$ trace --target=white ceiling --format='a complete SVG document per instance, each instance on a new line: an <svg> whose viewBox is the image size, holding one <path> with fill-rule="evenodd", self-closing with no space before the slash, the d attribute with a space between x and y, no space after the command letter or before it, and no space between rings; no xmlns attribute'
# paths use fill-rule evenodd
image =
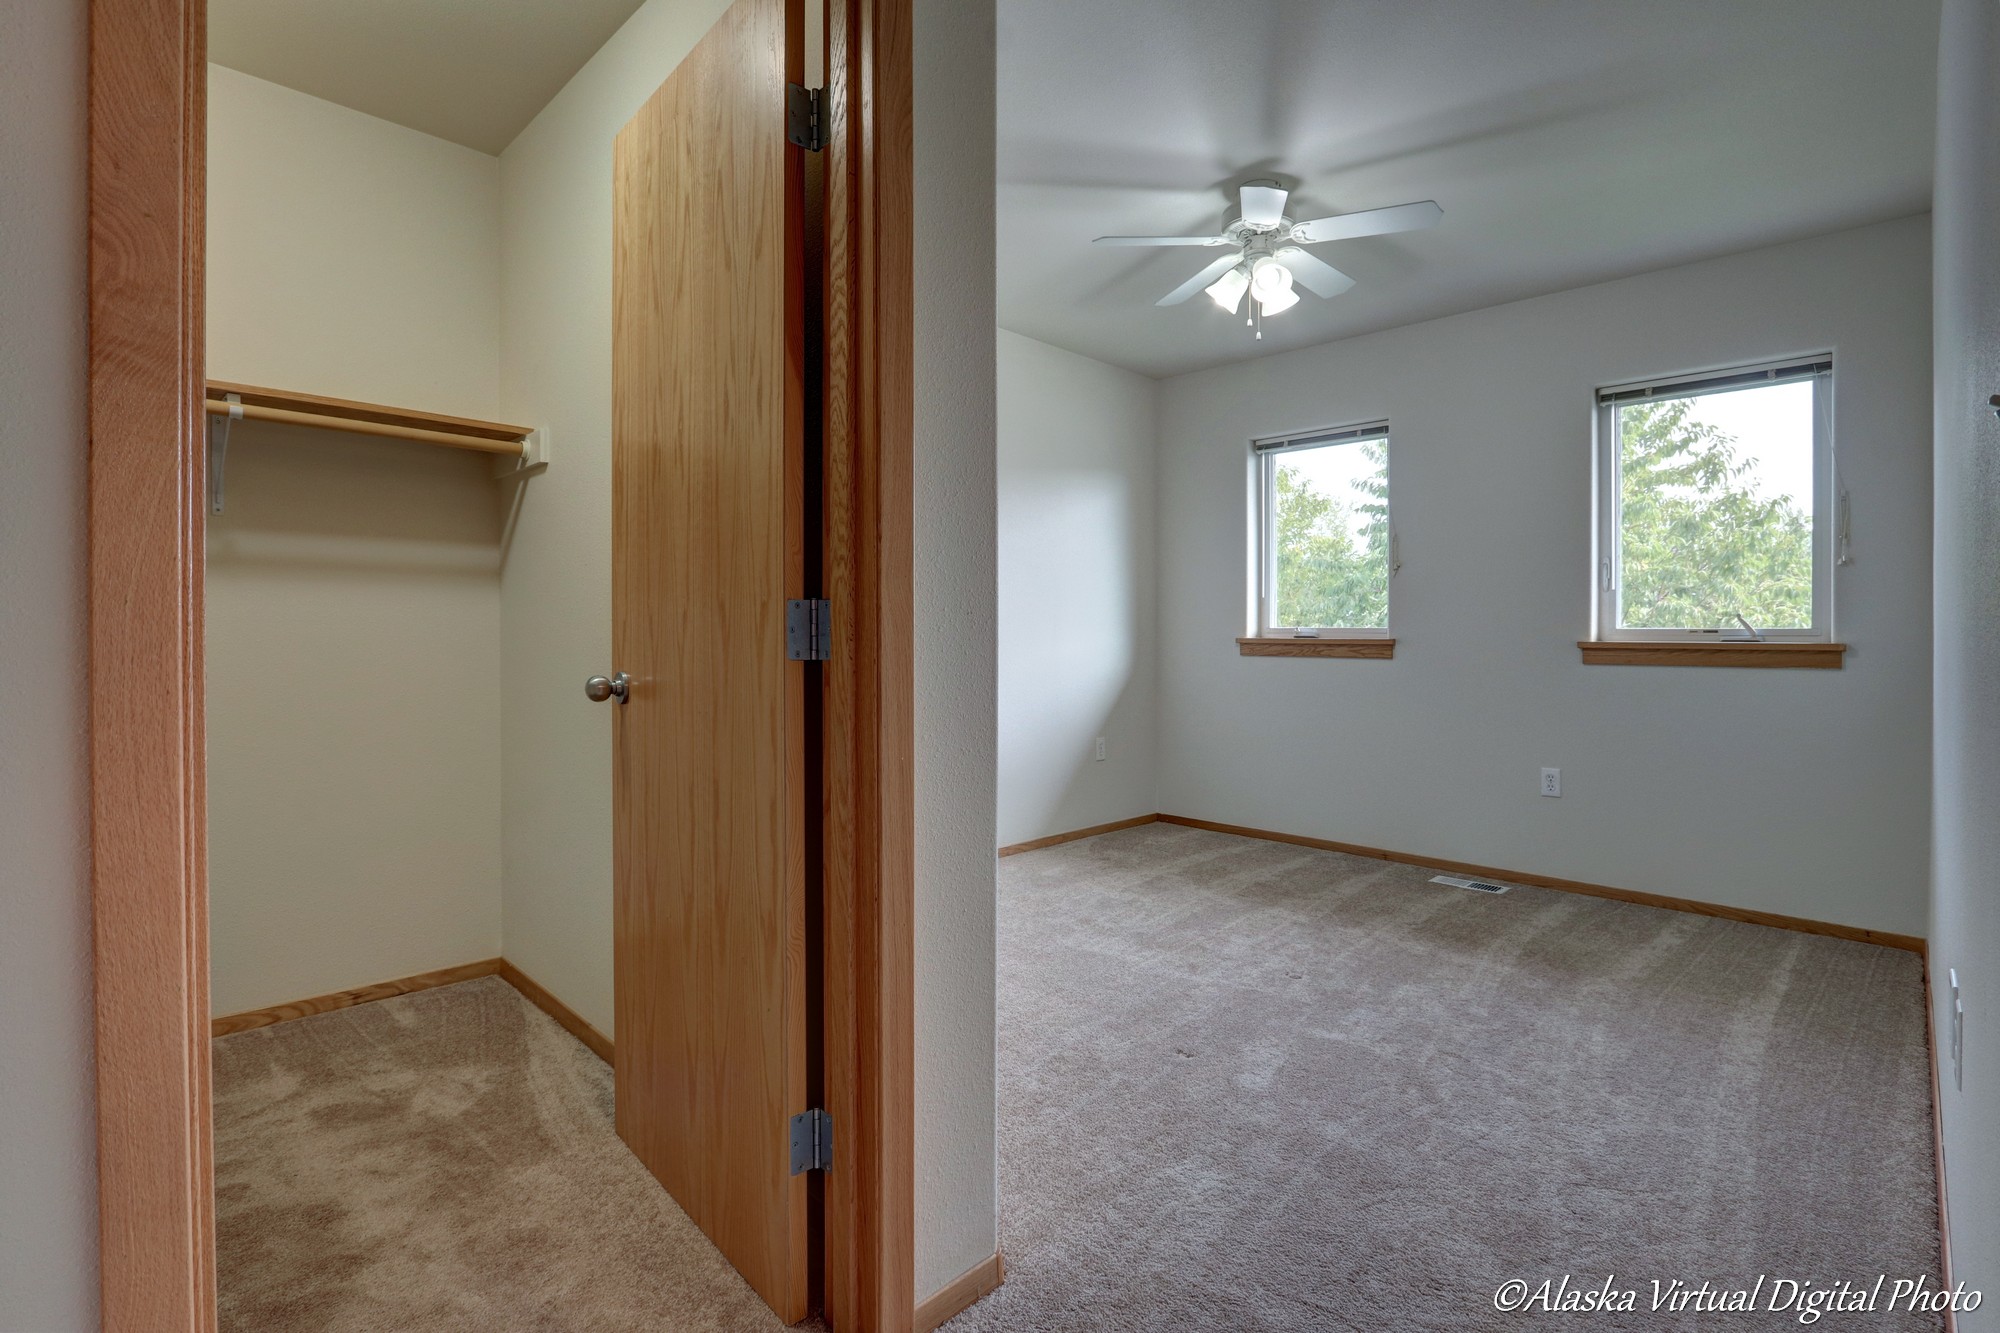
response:
<svg viewBox="0 0 2000 1333"><path fill-rule="evenodd" d="M221 65L488 153L502 151L639 6L642 0L209 0L210 58Z"/></svg>
<svg viewBox="0 0 2000 1333"><path fill-rule="evenodd" d="M1008 329L1149 374L1167 375L1914 212L1929 207L1939 0L1057 0L999 0L999 321ZM1266 324L1264 342L1203 298L1166 310L1152 303L1216 256L1211 250L1115 250L1091 246L1094 235L1215 231L1241 180L1266 175L1300 186L1289 211L1298 219L1435 198L1446 214L1434 231L1317 246L1359 285L1328 302L1311 296Z"/></svg>

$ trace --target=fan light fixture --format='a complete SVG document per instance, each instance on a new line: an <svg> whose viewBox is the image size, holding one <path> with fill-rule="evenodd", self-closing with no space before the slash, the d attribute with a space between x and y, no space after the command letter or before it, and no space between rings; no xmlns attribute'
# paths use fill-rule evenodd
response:
<svg viewBox="0 0 2000 1333"><path fill-rule="evenodd" d="M1211 285L1206 288L1206 293L1220 308L1234 315L1240 308L1244 294L1251 287L1252 279L1244 266L1238 265L1225 273Z"/></svg>
<svg viewBox="0 0 2000 1333"><path fill-rule="evenodd" d="M1250 284L1251 293L1258 302L1262 314L1268 316L1283 312L1298 303L1299 297L1293 289L1293 275L1283 263L1271 256L1264 256L1257 259L1251 267Z"/></svg>
<svg viewBox="0 0 2000 1333"><path fill-rule="evenodd" d="M1330 299L1351 288L1354 280L1301 247L1336 241L1422 230L1438 223L1443 210L1432 200L1295 222L1286 212L1290 192L1275 181L1250 181L1239 187L1240 216L1218 233L1204 235L1106 236L1096 238L1096 244L1118 246L1216 247L1230 250L1156 302L1161 306L1174 306L1205 290L1218 307L1233 314L1241 310L1246 292L1257 301L1246 321L1261 339L1261 317L1283 312L1299 302L1294 280L1318 297Z"/></svg>

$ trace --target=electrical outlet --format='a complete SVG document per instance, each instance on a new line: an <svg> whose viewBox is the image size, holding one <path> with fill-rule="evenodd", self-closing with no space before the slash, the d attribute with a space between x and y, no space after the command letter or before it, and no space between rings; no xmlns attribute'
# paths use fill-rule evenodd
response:
<svg viewBox="0 0 2000 1333"><path fill-rule="evenodd" d="M1561 793L1559 768L1542 768L1541 773L1540 794L1545 797L1560 797Z"/></svg>
<svg viewBox="0 0 2000 1333"><path fill-rule="evenodd" d="M1963 1088L1963 1072L1962 1068L1964 1011L1956 969L1949 969L1949 1043L1955 1086L1960 1092Z"/></svg>
<svg viewBox="0 0 2000 1333"><path fill-rule="evenodd" d="M1104 761L1107 757L1106 738L1099 736L1095 741L1094 757L1096 761Z"/></svg>

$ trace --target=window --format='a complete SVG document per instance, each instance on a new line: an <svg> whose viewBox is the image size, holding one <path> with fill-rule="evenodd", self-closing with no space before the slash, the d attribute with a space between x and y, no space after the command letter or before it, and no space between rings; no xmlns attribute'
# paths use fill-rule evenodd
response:
<svg viewBox="0 0 2000 1333"><path fill-rule="evenodd" d="M1386 422L1258 442L1255 447L1260 503L1256 634L1261 637L1387 637L1389 630L1389 584L1394 562L1389 510L1389 438Z"/></svg>
<svg viewBox="0 0 2000 1333"><path fill-rule="evenodd" d="M1819 357L1600 391L1598 413L1597 634L1601 640L1827 640L1832 637L1828 516L1832 508L1831 358Z"/></svg>

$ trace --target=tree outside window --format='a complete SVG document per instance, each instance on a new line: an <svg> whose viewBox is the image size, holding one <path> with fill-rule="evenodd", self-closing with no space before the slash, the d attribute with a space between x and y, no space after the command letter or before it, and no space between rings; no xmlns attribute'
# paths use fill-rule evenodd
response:
<svg viewBox="0 0 2000 1333"><path fill-rule="evenodd" d="M1621 404L1617 410L1618 456L1619 628L1635 629L1737 628L1738 615L1759 629L1809 629L1813 624L1813 526L1810 507L1812 387L1807 382L1726 394ZM1737 432L1725 429L1715 405L1726 397ZM1754 429L1760 437L1746 441L1741 434Z"/></svg>
<svg viewBox="0 0 2000 1333"><path fill-rule="evenodd" d="M1387 629L1390 550L1388 499L1387 441L1373 440L1276 454L1271 535L1274 544L1275 596L1270 619L1274 627Z"/></svg>

